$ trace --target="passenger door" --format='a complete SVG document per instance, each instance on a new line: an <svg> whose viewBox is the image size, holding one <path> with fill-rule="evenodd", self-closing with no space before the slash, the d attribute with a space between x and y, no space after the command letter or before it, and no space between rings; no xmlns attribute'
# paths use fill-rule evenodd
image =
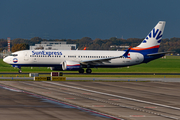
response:
<svg viewBox="0 0 180 120"><path fill-rule="evenodd" d="M27 61L29 60L28 52L24 52L24 60Z"/></svg>

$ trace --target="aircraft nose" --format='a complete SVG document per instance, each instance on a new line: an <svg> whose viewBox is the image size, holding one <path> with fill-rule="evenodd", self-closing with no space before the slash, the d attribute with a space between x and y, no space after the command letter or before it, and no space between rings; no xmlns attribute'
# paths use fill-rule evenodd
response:
<svg viewBox="0 0 180 120"><path fill-rule="evenodd" d="M9 59L10 58L6 57L2 60L6 63L9 63Z"/></svg>

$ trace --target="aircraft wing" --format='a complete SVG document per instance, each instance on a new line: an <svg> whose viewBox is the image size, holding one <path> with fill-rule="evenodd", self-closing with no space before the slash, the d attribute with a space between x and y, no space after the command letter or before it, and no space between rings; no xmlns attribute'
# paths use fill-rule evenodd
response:
<svg viewBox="0 0 180 120"><path fill-rule="evenodd" d="M89 60L85 60L80 62L82 64L102 64L102 62L104 62L111 63L109 61L113 59L120 58L127 58L128 56L128 54L130 50L132 47L130 47L129 49L128 47L128 51L127 49L124 54L121 56L112 57L106 58L102 58Z"/></svg>
<svg viewBox="0 0 180 120"><path fill-rule="evenodd" d="M161 55L162 54L173 53L175 51L168 51L166 52L161 52L149 54L146 55L150 56Z"/></svg>
<svg viewBox="0 0 180 120"><path fill-rule="evenodd" d="M116 57L104 58L94 59L90 60L86 60L79 62L82 64L99 64L97 63L102 64L102 62L104 62L111 63L109 61L112 59L120 58L124 56L118 56Z"/></svg>

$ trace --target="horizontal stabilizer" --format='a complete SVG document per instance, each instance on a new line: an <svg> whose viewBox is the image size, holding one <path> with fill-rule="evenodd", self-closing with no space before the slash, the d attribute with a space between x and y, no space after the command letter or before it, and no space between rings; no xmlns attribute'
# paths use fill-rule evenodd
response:
<svg viewBox="0 0 180 120"><path fill-rule="evenodd" d="M146 55L150 56L161 55L163 54L172 53L175 51L168 51L166 52L161 52L149 54Z"/></svg>

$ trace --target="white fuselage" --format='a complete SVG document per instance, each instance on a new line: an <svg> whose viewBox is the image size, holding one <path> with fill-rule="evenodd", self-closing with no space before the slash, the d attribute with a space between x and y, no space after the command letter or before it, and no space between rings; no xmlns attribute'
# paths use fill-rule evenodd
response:
<svg viewBox="0 0 180 120"><path fill-rule="evenodd" d="M91 60L100 60L105 58L116 57L123 55L126 52L124 51L105 51L87 50L22 50L24 51L19 51L12 54L12 55L5 58L4 59L5 62L12 65L29 66L39 66L50 67L57 66L61 65L63 61L72 61L80 63L84 61ZM93 63L94 66L101 67L118 67L129 66L137 64L139 64L144 60L144 56L142 54L135 52L129 52L128 58L118 58L109 60L108 62L106 61L99 62Z"/></svg>

